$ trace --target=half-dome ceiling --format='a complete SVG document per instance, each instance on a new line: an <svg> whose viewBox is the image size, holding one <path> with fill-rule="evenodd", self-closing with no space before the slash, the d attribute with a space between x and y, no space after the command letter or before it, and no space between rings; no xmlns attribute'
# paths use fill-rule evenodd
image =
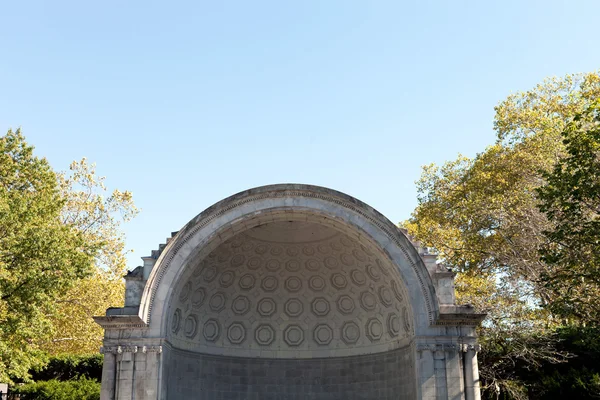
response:
<svg viewBox="0 0 600 400"><path fill-rule="evenodd" d="M193 260L176 287L170 304L169 339L175 347L202 353L274 358L301 358L349 355L381 352L407 345L412 335L412 314L400 275L395 267L374 248L328 226L310 222L280 221L261 225L243 232L221 244L202 260Z"/></svg>

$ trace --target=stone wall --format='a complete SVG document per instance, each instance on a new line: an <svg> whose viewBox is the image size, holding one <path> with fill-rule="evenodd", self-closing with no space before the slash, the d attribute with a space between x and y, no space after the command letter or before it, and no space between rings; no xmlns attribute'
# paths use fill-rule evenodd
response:
<svg viewBox="0 0 600 400"><path fill-rule="evenodd" d="M384 353L335 358L307 359L259 359L195 354L187 351L171 349L171 361L167 361L167 398L182 400L212 400L221 399L225 400L242 399L254 400L283 399L292 400L299 399L349 399L388 399L400 400L416 398L416 375L414 369L413 350L410 346Z"/></svg>

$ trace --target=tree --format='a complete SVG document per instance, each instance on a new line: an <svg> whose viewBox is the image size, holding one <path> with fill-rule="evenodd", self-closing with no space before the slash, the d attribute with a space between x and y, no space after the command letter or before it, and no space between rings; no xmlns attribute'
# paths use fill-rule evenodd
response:
<svg viewBox="0 0 600 400"><path fill-rule="evenodd" d="M600 304L597 300L600 296L600 98L581 113L577 114L573 120L562 133L563 142L567 155L559 161L551 172L542 173L547 182L536 190L541 200L540 209L554 226L543 233L549 241L542 248L542 259L549 267L544 275L545 287L553 293L553 310L564 317L576 318L578 322L600 325Z"/></svg>
<svg viewBox="0 0 600 400"><path fill-rule="evenodd" d="M46 338L52 324L47 315L53 311L55 298L70 288L75 281L91 274L97 247L86 243L83 233L75 227L62 222L61 214L65 201L61 194L57 178L46 160L33 156L33 148L26 143L19 130L15 132L10 131L0 139L0 381L10 381L11 376L26 376L30 367L40 364L43 360L38 338Z"/></svg>
<svg viewBox="0 0 600 400"><path fill-rule="evenodd" d="M600 97L600 76L597 72L547 80L528 92L511 95L497 106L494 125L497 135L496 142L472 159L462 156L441 166L431 165L425 167L417 184L418 204L410 219L403 224L416 239L440 253L441 259L458 272L457 285L459 299L475 299L480 310L489 314L481 329L482 352L480 356L482 382L485 394L494 397L504 395L514 398L526 398L528 389L519 372L520 368L535 368L543 363L563 362L567 354L555 348L556 329L562 322L555 317L548 305L553 304L555 293L544 284L548 265L539 256L539 251L547 242L544 232L551 230L553 224L539 208L535 190L544 184L544 172L550 172L566 151L560 134L572 119ZM483 295L483 299L472 294L475 287Z"/></svg>
<svg viewBox="0 0 600 400"><path fill-rule="evenodd" d="M33 147L29 146L20 132L9 131L0 141L0 275L0 382L15 379L27 379L29 370L42 364L47 354L71 353L75 354L96 353L101 343L102 331L90 317L103 313L107 307L117 305L123 301L125 262L124 238L120 228L121 222L129 220L137 214L131 193L116 190L107 196L103 178L97 176L94 165L89 165L85 159L71 164L69 173L56 174L46 160L33 156Z"/></svg>
<svg viewBox="0 0 600 400"><path fill-rule="evenodd" d="M63 173L58 175L62 196L66 199L61 218L63 223L77 228L83 235L86 243L97 248L94 261L95 267L92 275L81 280L57 299L57 304L52 318L55 330L51 340L43 344L42 348L52 354L88 354L97 352L101 344L104 330L91 319L95 315L103 315L108 307L122 305L124 297L124 283L122 278L126 271L126 260L125 239L120 227L122 222L127 222L137 215L138 210L135 206L131 192L127 191L113 190L107 197L108 190L105 185L105 178L98 176L95 165L89 165L85 158L71 164L69 173Z"/></svg>
<svg viewBox="0 0 600 400"><path fill-rule="evenodd" d="M139 211L133 201L132 192L115 189L107 196L108 190L105 184L106 178L97 174L95 164L88 164L84 157L81 161L71 163L69 173L62 173L58 175L60 190L66 202L62 210L62 220L64 224L75 226L85 237L86 242L91 243L98 249L95 260L96 266L109 272L115 277L121 278L126 271L126 255L124 234L120 229L121 223L129 221L137 215Z"/></svg>
<svg viewBox="0 0 600 400"><path fill-rule="evenodd" d="M117 278L107 271L96 268L91 276L78 280L70 289L56 299L56 305L51 317L53 329L52 335L40 344L40 348L50 355L87 355L97 353L102 343L103 329L93 321L92 316L103 315L108 307L122 306L124 298L124 283L122 278Z"/></svg>

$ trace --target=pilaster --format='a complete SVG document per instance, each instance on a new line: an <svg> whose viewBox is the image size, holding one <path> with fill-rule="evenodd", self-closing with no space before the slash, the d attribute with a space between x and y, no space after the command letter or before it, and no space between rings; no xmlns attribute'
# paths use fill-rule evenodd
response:
<svg viewBox="0 0 600 400"><path fill-rule="evenodd" d="M101 395L101 400L158 400L162 348L161 344L152 346L128 344L102 347L101 351L105 356L105 363L103 367L103 383Z"/></svg>

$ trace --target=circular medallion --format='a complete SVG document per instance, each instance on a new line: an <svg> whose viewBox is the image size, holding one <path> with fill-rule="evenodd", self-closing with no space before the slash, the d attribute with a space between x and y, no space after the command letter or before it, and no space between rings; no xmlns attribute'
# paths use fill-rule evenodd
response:
<svg viewBox="0 0 600 400"><path fill-rule="evenodd" d="M340 241L344 246L349 247L353 247L352 242L349 238L344 235L342 237L341 235Z"/></svg>
<svg viewBox="0 0 600 400"><path fill-rule="evenodd" d="M310 259L305 262L305 264L307 269L313 271L318 271L321 267L321 262L315 259Z"/></svg>
<svg viewBox="0 0 600 400"><path fill-rule="evenodd" d="M244 341L246 332L244 325L240 322L233 322L229 327L227 331L227 337L229 341L233 344L240 344Z"/></svg>
<svg viewBox="0 0 600 400"><path fill-rule="evenodd" d="M286 269L291 272L295 272L299 271L301 266L299 261L294 259L286 262Z"/></svg>
<svg viewBox="0 0 600 400"><path fill-rule="evenodd" d="M180 328L181 316L181 311L180 309L176 309L173 315L171 323L171 329L173 333L177 334Z"/></svg>
<svg viewBox="0 0 600 400"><path fill-rule="evenodd" d="M312 276L309 280L309 286L312 290L317 291L322 291L325 287L326 284L324 278L320 277L322 276L314 275L316 276Z"/></svg>
<svg viewBox="0 0 600 400"><path fill-rule="evenodd" d="M302 287L302 283L301 279L295 276L294 276L287 278L285 282L285 288L290 292L295 292L299 291Z"/></svg>
<svg viewBox="0 0 600 400"><path fill-rule="evenodd" d="M197 322L197 318L196 316L192 314L193 315L188 315L185 321L184 326L184 332L185 336L189 338L193 338L195 336L196 332Z"/></svg>
<svg viewBox="0 0 600 400"><path fill-rule="evenodd" d="M297 325L290 325L286 327L283 333L284 340L288 346L295 347L300 345L304 340L304 333L302 328Z"/></svg>
<svg viewBox="0 0 600 400"><path fill-rule="evenodd" d="M307 256L312 256L315 254L315 250L313 247L309 246L304 246L302 250L303 253Z"/></svg>
<svg viewBox="0 0 600 400"><path fill-rule="evenodd" d="M337 251L341 251L343 248L343 246L339 243L335 241L332 241L330 244L333 250Z"/></svg>
<svg viewBox="0 0 600 400"><path fill-rule="evenodd" d="M245 296L241 295L236 297L233 301L231 306L232 310L235 314L242 315L248 312L250 308L250 300Z"/></svg>
<svg viewBox="0 0 600 400"><path fill-rule="evenodd" d="M291 298L286 302L284 306L284 310L287 315L291 317L298 317L303 311L303 306L302 302L298 299L294 298Z"/></svg>
<svg viewBox="0 0 600 400"><path fill-rule="evenodd" d="M368 259L367 258L364 253L360 250L358 249L354 249L352 252L352 253L356 259L362 262L364 262Z"/></svg>
<svg viewBox="0 0 600 400"><path fill-rule="evenodd" d="M206 290L203 288L198 288L193 293L191 298L192 306L196 308L201 306L206 296Z"/></svg>
<svg viewBox="0 0 600 400"><path fill-rule="evenodd" d="M245 260L245 256L242 254L237 254L233 256L231 260L231 266L234 267L238 267L244 264Z"/></svg>
<svg viewBox="0 0 600 400"><path fill-rule="evenodd" d="M275 339L275 330L268 324L261 324L256 328L255 333L255 340L259 345L263 346L267 346L271 344Z"/></svg>
<svg viewBox="0 0 600 400"><path fill-rule="evenodd" d="M317 250L321 253L326 255L331 253L331 248L327 246L324 244L320 244L317 246Z"/></svg>
<svg viewBox="0 0 600 400"><path fill-rule="evenodd" d="M326 345L330 344L333 338L333 330L326 324L320 324L315 327L313 334L313 340L319 345Z"/></svg>
<svg viewBox="0 0 600 400"><path fill-rule="evenodd" d="M380 300L386 307L390 307L392 305L393 299L391 292L387 287L383 286L381 286L378 291Z"/></svg>
<svg viewBox="0 0 600 400"><path fill-rule="evenodd" d="M398 316L394 313L390 313L387 320L388 330L389 334L394 337L397 337L400 333L401 326L400 325L400 320Z"/></svg>
<svg viewBox="0 0 600 400"><path fill-rule="evenodd" d="M256 256L250 258L247 263L247 267L251 270L255 270L259 268L261 265L261 258Z"/></svg>
<svg viewBox="0 0 600 400"><path fill-rule="evenodd" d="M388 276L389 276L389 272L388 270L379 259L376 259L376 263L378 267L383 274L383 275Z"/></svg>
<svg viewBox="0 0 600 400"><path fill-rule="evenodd" d="M271 271L275 271L279 269L280 268L280 264L279 260L275 259L269 259L266 263L266 268Z"/></svg>
<svg viewBox="0 0 600 400"><path fill-rule="evenodd" d="M257 310L260 315L264 317L269 317L275 313L277 309L277 308L276 304L274 300L270 298L264 298L259 301L257 306Z"/></svg>
<svg viewBox="0 0 600 400"><path fill-rule="evenodd" d="M343 253L340 257L342 263L347 266L353 266L355 263L355 261L353 257L349 254Z"/></svg>
<svg viewBox="0 0 600 400"><path fill-rule="evenodd" d="M180 302L185 302L188 298L191 292L192 286L192 282L190 281L188 281L183 287L180 292L179 298Z"/></svg>
<svg viewBox="0 0 600 400"><path fill-rule="evenodd" d="M339 262L333 257L326 257L325 260L325 264L328 268L333 269L337 268L339 266Z"/></svg>
<svg viewBox="0 0 600 400"><path fill-rule="evenodd" d="M232 271L224 271L221 275L219 279L219 282L222 287L226 288L232 285L235 279L235 273Z"/></svg>
<svg viewBox="0 0 600 400"><path fill-rule="evenodd" d="M366 311L370 311L374 310L377 304L377 301L375 295L370 292L366 291L361 293L361 295L360 299L361 305Z"/></svg>
<svg viewBox="0 0 600 400"><path fill-rule="evenodd" d="M396 281L392 279L391 283L392 289L397 300L402 303L403 302L403 298L400 287Z"/></svg>
<svg viewBox="0 0 600 400"><path fill-rule="evenodd" d="M336 273L331 276L331 282L334 287L338 289L344 289L347 285L347 281L345 276L339 273Z"/></svg>
<svg viewBox="0 0 600 400"><path fill-rule="evenodd" d="M211 298L209 301L209 306L211 310L215 312L219 312L225 308L226 298L224 293L222 292L216 292Z"/></svg>
<svg viewBox="0 0 600 400"><path fill-rule="evenodd" d="M411 331L411 325L410 316L408 311L406 307L403 307L402 312L403 316L404 326L405 332L410 333Z"/></svg>
<svg viewBox="0 0 600 400"><path fill-rule="evenodd" d="M383 326L380 321L376 318L372 318L367 321L366 327L366 334L369 339L373 342L378 341L382 338L383 332Z"/></svg>
<svg viewBox="0 0 600 400"><path fill-rule="evenodd" d="M255 247L255 252L260 255L261 255L265 254L268 250L268 246L264 244L260 244Z"/></svg>
<svg viewBox="0 0 600 400"><path fill-rule="evenodd" d="M343 341L347 344L353 344L357 342L360 337L360 328L356 323L352 321L348 321L342 326L341 331L341 336Z"/></svg>
<svg viewBox="0 0 600 400"><path fill-rule="evenodd" d="M276 290L278 285L278 281L276 277L274 276L267 276L262 280L261 285L262 289L267 292L271 292Z"/></svg>
<svg viewBox="0 0 600 400"><path fill-rule="evenodd" d="M282 246L276 245L271 248L270 253L271 254L275 256L281 255L283 252L283 248L281 247Z"/></svg>
<svg viewBox="0 0 600 400"><path fill-rule="evenodd" d="M321 297L317 297L312 301L311 306L312 311L315 315L320 317L325 316L329 313L330 309L330 307L329 303L326 298Z"/></svg>
<svg viewBox="0 0 600 400"><path fill-rule="evenodd" d="M205 267L203 277L204 281L209 282L211 282L216 278L217 274L217 270L214 266L210 266L206 268Z"/></svg>
<svg viewBox="0 0 600 400"><path fill-rule="evenodd" d="M255 278L253 275L249 274L245 274L240 278L239 283L240 288L244 290L249 290L253 288L255 284Z"/></svg>
<svg viewBox="0 0 600 400"><path fill-rule="evenodd" d="M210 319L205 322L203 330L203 334L206 340L210 342L213 342L217 340L220 333L220 326L218 321L214 319Z"/></svg>
<svg viewBox="0 0 600 400"><path fill-rule="evenodd" d="M354 283L359 286L361 286L365 285L367 280L365 274L361 271L356 269L351 272L351 278Z"/></svg>
<svg viewBox="0 0 600 400"><path fill-rule="evenodd" d="M378 281L381 279L381 275L379 269L375 266L371 264L370 264L365 267L367 273L373 280Z"/></svg>
<svg viewBox="0 0 600 400"><path fill-rule="evenodd" d="M354 310L355 307L354 302L350 296L346 295L341 295L338 299L337 303L338 309L342 314L351 314Z"/></svg>

